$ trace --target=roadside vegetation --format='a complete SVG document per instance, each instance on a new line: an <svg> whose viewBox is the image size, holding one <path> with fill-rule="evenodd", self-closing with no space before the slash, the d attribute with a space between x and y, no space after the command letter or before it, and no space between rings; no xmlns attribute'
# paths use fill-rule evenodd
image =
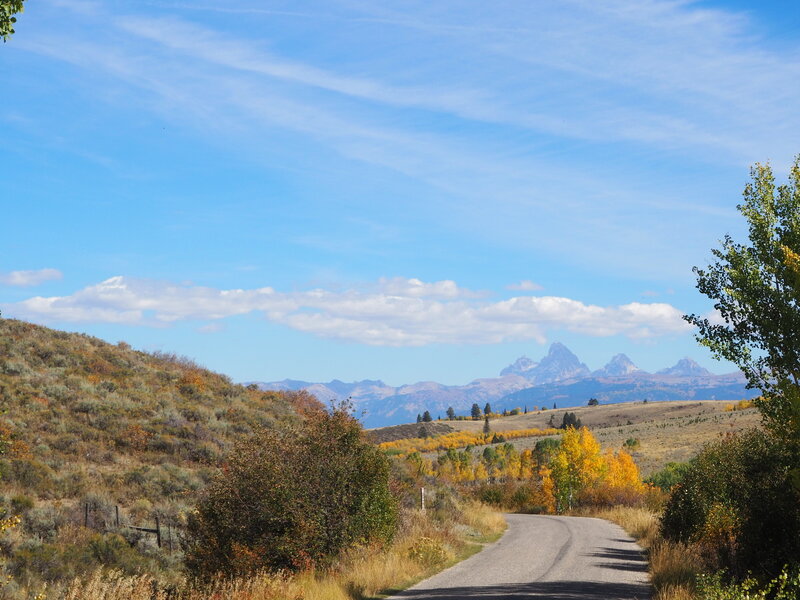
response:
<svg viewBox="0 0 800 600"><path fill-rule="evenodd" d="M113 345L88 336L57 331L15 320L0 319L0 542L4 573L10 578L0 588L0 599L215 598L358 598L402 586L468 554L503 531L502 516L473 500L462 500L452 488L422 481L401 462L391 460L366 440L359 424L344 410L328 411L306 393L265 392L237 385L181 356L137 352L123 343ZM427 485L428 511L419 510L419 492Z"/></svg>

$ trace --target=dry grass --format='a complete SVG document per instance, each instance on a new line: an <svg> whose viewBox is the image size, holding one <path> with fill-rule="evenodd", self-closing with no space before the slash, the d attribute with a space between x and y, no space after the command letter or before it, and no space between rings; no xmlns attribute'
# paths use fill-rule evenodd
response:
<svg viewBox="0 0 800 600"><path fill-rule="evenodd" d="M659 518L657 513L645 508L619 506L591 511L591 516L608 520L619 525L647 551L651 580L655 593L652 600L690 600L694 598L694 585L699 559L692 548L682 544L678 544L662 539L659 530Z"/></svg>
<svg viewBox="0 0 800 600"><path fill-rule="evenodd" d="M565 411L573 412L589 427L604 449L619 450L628 438L639 439L640 445L632 455L644 477L662 469L668 462L685 462L697 455L705 444L718 440L723 435L760 426L760 416L755 407L733 411L725 411L727 403L722 401L665 401L644 403L636 402L529 412L525 414L498 418L491 421L491 430L501 434L506 431L534 428L547 428L551 415L559 425ZM483 427L483 421L446 421L452 430L480 433ZM518 451L533 448L540 437L516 438L513 442ZM381 438L383 429L371 430L371 435ZM411 435L417 435L410 426Z"/></svg>
<svg viewBox="0 0 800 600"><path fill-rule="evenodd" d="M341 558L337 564L327 571L308 571L295 576L264 573L244 578L219 582L202 587L180 586L179 600L360 600L402 589L474 553L480 546L475 543L498 538L506 528L506 522L501 514L478 502L470 501L459 507L460 519L442 522L432 519L430 515L418 510L406 512L402 527L394 544L386 550L374 547L357 547ZM87 579L76 579L60 589L50 589L46 597L64 600L174 600L175 596L154 590L154 580L149 576L129 577L118 571L98 571ZM421 546L425 552L413 552Z"/></svg>

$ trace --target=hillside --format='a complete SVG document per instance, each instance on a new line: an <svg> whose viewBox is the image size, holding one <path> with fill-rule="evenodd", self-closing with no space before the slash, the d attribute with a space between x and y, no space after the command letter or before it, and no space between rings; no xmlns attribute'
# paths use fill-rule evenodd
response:
<svg viewBox="0 0 800 600"><path fill-rule="evenodd" d="M224 450L258 426L271 426L294 418L296 403L311 401L304 393L264 392L232 383L227 377L202 368L187 358L136 351L124 343L113 345L85 335L62 332L16 320L0 319L0 399L4 412L0 417L1 431L10 441L0 464L0 512L22 515L22 522L3 549L12 572L23 577L26 573L47 578L90 568L101 559L87 550L70 550L72 525L85 523L98 532L92 544L113 544L112 530L123 535L138 551L132 555L122 546L106 550L115 556L101 560L130 570L144 562L168 569L175 556L155 546L155 538L123 527L129 525L152 527L157 516L163 526L179 526L186 511L193 506L196 493L212 475ZM122 528L116 527L118 506Z"/></svg>
<svg viewBox="0 0 800 600"><path fill-rule="evenodd" d="M664 467L669 462L684 462L695 456L705 444L718 439L725 434L759 426L761 417L756 409L730 410L735 404L715 401L687 402L683 401L655 402L624 403L569 408L593 433L606 449L618 450L629 439L639 440L638 446L629 450L644 476ZM499 433L530 429L545 429L551 425L560 426L566 410L534 410L529 413L491 419L491 431ZM456 420L433 423L449 426L449 431L482 432L484 420ZM398 440L399 427L372 429L369 434L379 443ZM522 437L511 440L518 450L532 449L541 437ZM412 434L420 426L409 426L404 430Z"/></svg>

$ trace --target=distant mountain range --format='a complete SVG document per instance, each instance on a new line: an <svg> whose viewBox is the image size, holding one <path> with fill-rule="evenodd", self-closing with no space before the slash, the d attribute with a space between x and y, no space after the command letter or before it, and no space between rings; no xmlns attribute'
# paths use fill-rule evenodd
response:
<svg viewBox="0 0 800 600"><path fill-rule="evenodd" d="M350 383L334 380L327 383L315 383L288 379L275 382L251 382L266 390L294 390L305 389L322 401L350 398L365 415L362 419L367 427L377 427L414 421L418 415L428 409L434 417L445 416L448 407L453 407L457 414L468 414L474 402L483 407L488 401L496 412L506 409L540 406L563 408L585 404L591 396L603 403L611 403L646 399L651 400L732 400L756 396L758 391L745 389L746 380L740 372L716 376L689 358L680 359L674 366L651 373L641 370L625 354L617 354L604 367L593 372L562 343L552 343L546 356L537 363L524 355L502 370L497 378L478 379L462 386L448 386L431 381L393 387L379 380L366 380Z"/></svg>

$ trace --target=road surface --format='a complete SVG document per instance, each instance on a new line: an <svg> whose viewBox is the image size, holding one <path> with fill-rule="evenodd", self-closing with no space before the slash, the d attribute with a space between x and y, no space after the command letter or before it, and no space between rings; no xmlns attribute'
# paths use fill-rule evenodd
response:
<svg viewBox="0 0 800 600"><path fill-rule="evenodd" d="M639 546L618 526L599 519L574 517L528 515L507 515L508 529L501 539L470 558L394 596L389 600L645 600L651 597L646 561Z"/></svg>

